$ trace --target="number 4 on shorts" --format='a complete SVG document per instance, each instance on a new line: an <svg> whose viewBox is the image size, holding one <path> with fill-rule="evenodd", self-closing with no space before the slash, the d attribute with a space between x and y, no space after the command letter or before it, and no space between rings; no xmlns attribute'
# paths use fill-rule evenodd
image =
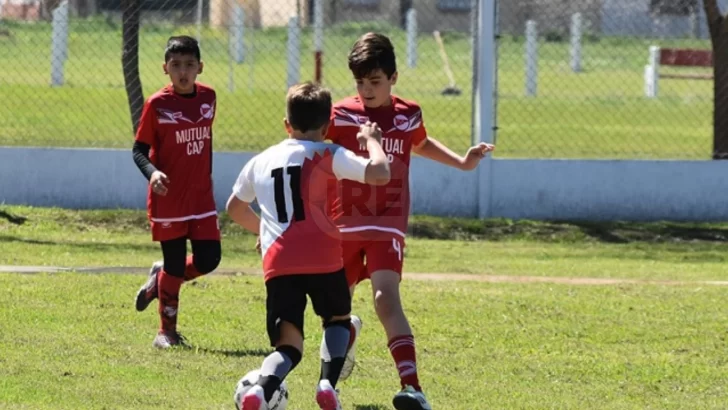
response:
<svg viewBox="0 0 728 410"><path fill-rule="evenodd" d="M397 253L398 257L398 259L401 263L402 259L402 247L400 243L397 239L398 238L393 238L392 241L392 246L393 250Z"/></svg>

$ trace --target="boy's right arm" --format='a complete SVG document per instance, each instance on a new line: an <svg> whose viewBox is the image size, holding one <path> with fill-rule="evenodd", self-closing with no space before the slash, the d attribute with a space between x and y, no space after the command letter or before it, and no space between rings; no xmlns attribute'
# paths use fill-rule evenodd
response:
<svg viewBox="0 0 728 410"><path fill-rule="evenodd" d="M132 149L134 162L147 180L150 180L154 172L157 171L156 167L152 164L149 157L151 146L147 144L140 141L135 141Z"/></svg>
<svg viewBox="0 0 728 410"><path fill-rule="evenodd" d="M253 167L255 158L252 158L244 167L233 187L233 191L226 204L226 209L231 219L244 228L255 234L259 234L260 228L260 219L250 206L255 197Z"/></svg>
<svg viewBox="0 0 728 410"><path fill-rule="evenodd" d="M166 184L170 184L167 176L156 168L150 161L149 153L155 142L156 136L155 123L156 125L156 116L154 110L150 101L145 102L142 114L135 138L135 142L133 148L133 158L135 163L152 187L153 191L157 194L166 196L167 190Z"/></svg>

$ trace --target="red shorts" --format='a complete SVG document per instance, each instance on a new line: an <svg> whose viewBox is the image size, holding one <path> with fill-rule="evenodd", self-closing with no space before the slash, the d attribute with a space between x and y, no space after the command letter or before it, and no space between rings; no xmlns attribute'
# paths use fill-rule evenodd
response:
<svg viewBox="0 0 728 410"><path fill-rule="evenodd" d="M393 233L371 230L366 231L342 233L343 261L349 287L370 278L372 273L381 270L392 270L401 276L403 267L404 249L405 245L403 236Z"/></svg>
<svg viewBox="0 0 728 410"><path fill-rule="evenodd" d="M151 226L152 236L154 241L165 241L185 237L191 240L220 240L220 233L217 215L213 215L202 219L193 219L177 222L159 222L151 221Z"/></svg>

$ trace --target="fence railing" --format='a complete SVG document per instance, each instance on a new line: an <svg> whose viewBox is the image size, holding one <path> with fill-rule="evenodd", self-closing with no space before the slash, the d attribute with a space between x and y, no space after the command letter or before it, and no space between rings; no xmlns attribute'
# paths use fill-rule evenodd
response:
<svg viewBox="0 0 728 410"><path fill-rule="evenodd" d="M544 158L622 158L709 159L712 151L712 70L704 65L676 67L658 57L663 49L684 52L689 61L711 49L701 2L685 0L515 0L499 2L497 18L497 156ZM258 150L283 137L284 94L289 83L318 79L339 98L355 93L354 81L347 67L347 53L357 37L370 30L388 34L395 44L400 76L394 92L423 105L425 123L430 134L462 152L470 144L472 128L473 48L474 0L385 1L381 0L310 0L263 2L227 0L137 1L142 10L139 69L145 97L168 82L161 68L165 41L172 35L185 33L199 38L206 67L199 79L218 90L218 114L214 130L217 150ZM79 0L65 1L0 0L0 145L128 148L132 140L132 129L121 66L122 2L118 0Z"/></svg>

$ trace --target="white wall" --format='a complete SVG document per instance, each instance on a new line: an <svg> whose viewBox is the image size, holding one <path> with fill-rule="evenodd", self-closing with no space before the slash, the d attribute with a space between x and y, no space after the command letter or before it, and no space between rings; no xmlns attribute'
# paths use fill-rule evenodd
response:
<svg viewBox="0 0 728 410"><path fill-rule="evenodd" d="M728 220L728 161L637 161L561 160L493 160L493 178L491 211L494 216L513 218L543 219L620 220L690 220L694 221L715 220Z"/></svg>
<svg viewBox="0 0 728 410"><path fill-rule="evenodd" d="M475 217L481 215L519 219L645 220L728 220L728 161L633 161L496 159L486 162L478 171L462 172L419 158L413 158L412 169L413 213L437 215ZM146 183L133 162L130 150L58 149L30 148L0 148L0 203L73 208L145 208ZM253 153L216 153L214 160L215 190L218 207L223 208L237 174Z"/></svg>

